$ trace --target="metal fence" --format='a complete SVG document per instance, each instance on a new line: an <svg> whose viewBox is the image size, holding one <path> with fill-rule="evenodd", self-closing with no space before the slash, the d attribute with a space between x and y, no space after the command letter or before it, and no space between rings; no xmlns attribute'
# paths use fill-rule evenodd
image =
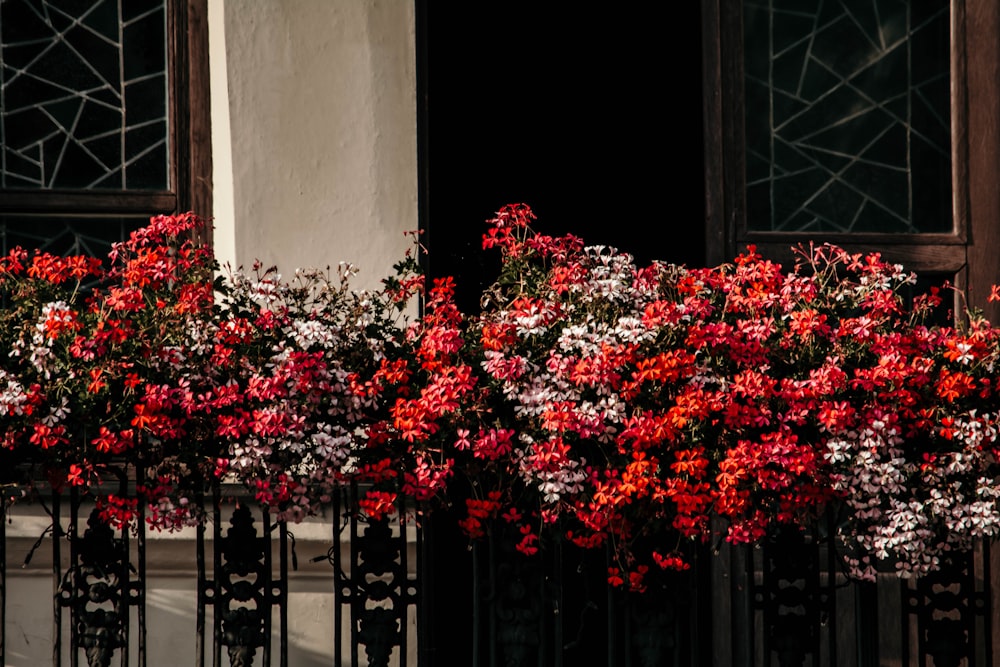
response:
<svg viewBox="0 0 1000 667"><path fill-rule="evenodd" d="M992 580L996 556L986 543L954 556L940 573L917 580L898 580L890 572L874 583L854 583L843 574L831 531L781 532L755 548L731 548L723 544L698 546L691 569L652 578L643 593L607 585L608 554L557 543L529 558L513 550L514 540L498 527L488 539L471 544L443 521L429 521L411 507L399 507L398 517L372 522L358 516L349 490L333 501L329 551L312 560L329 562L334 608L332 666L471 665L478 667L638 667L724 665L751 667L992 666L997 615ZM86 499L71 491L46 491L26 500L42 505L52 522L28 554L47 547L52 550L53 665L109 666L186 664L187 658L150 655L147 643L146 594L146 538L141 515L135 532L115 530L103 523ZM197 576L197 612L193 624L195 665L288 666L289 575L298 560L289 528L249 502L225 504L218 490L204 501L211 520L198 530L193 545ZM0 662L6 664L7 536L0 534ZM118 482L127 494L143 471L122 471Z"/></svg>

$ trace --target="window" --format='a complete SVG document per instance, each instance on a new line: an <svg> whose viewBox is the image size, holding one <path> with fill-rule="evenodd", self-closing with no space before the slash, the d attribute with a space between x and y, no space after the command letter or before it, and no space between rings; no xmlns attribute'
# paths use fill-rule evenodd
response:
<svg viewBox="0 0 1000 667"><path fill-rule="evenodd" d="M949 43L949 11L945 4L878 2L795 4L791 9L755 2L744 2L744 75L746 151L747 233L761 232L922 234L952 232Z"/></svg>
<svg viewBox="0 0 1000 667"><path fill-rule="evenodd" d="M50 251L103 255L108 245L144 223L150 215L190 209L210 211L210 168L207 81L207 34L205 2L177 3L160 0L79 0L72 2L49 0L4 0L0 6L0 233L4 252L12 246L42 247Z"/></svg>
<svg viewBox="0 0 1000 667"><path fill-rule="evenodd" d="M994 245L1000 238L1000 208L990 174L995 173L1000 147L995 121L998 87L995 75L1000 11L991 3L967 3L962 0L911 3L892 0L782 2L778 0L723 0L704 5L707 135L706 163L709 180L709 262L720 262L750 242L770 256L788 260L791 246L809 240L831 241L856 251L876 251L922 274L948 276L967 291L971 305L986 307L991 284L1000 280L1000 264Z"/></svg>

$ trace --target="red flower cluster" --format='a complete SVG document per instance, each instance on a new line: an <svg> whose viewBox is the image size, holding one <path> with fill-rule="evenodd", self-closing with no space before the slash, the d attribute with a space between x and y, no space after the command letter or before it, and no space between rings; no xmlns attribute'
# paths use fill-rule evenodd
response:
<svg viewBox="0 0 1000 667"><path fill-rule="evenodd" d="M0 336L7 352L0 361L0 407L5 417L0 428L6 468L10 473L39 465L52 482L95 491L107 474L126 461L152 470L168 461L171 446L186 434L183 423L169 414L175 398L166 388L184 344L187 319L204 315L210 309L213 263L211 253L190 240L195 230L203 224L195 215L159 216L123 243L115 245L106 265L99 259L78 256L58 257L37 251L32 257L19 247L0 260L0 290L8 306L0 314ZM196 301L182 298L191 292L209 296ZM104 507L117 506L107 499ZM184 302L187 312L176 306Z"/></svg>
<svg viewBox="0 0 1000 667"><path fill-rule="evenodd" d="M154 526L172 528L198 520L193 497L220 481L235 481L282 519L299 520L344 488L360 488L354 510L377 521L410 506L429 511L438 501L463 507L460 524L471 539L502 531L523 554L534 554L556 539L617 554L610 580L640 590L657 571L689 568L687 544L712 538L715 525L734 543L753 542L779 527L806 526L833 506L843 509L840 534L851 573L868 579L885 563L907 576L932 571L948 551L1000 532L998 449L1000 334L975 314L961 326L929 326L925 321L942 299L936 290L907 304L914 277L874 255L861 257L832 246L805 247L789 271L749 250L730 264L699 270L659 263L639 268L628 254L577 239L534 234L528 206L502 208L484 236L484 246L502 253L501 278L484 294L482 314L468 319L454 306L454 281L441 279L426 289L413 256L407 256L381 291L363 292L350 288L351 266L331 271L298 271L289 279L261 266L216 278L211 252L190 240L200 222L193 214L157 218L112 251L108 270L94 260L13 251L0 260L0 292L10 307L0 312L0 336L9 354L0 355L0 453L7 468L36 465L55 481L98 496L106 520L125 524L142 515ZM102 491L100 483L123 462L146 471L139 501ZM406 317L412 298L422 299L419 317Z"/></svg>
<svg viewBox="0 0 1000 667"><path fill-rule="evenodd" d="M799 262L790 272L750 250L729 265L697 270L661 264L638 268L629 256L609 248L586 247L575 237L555 239L532 233L530 210L521 205L503 208L484 237L484 247L501 249L502 277L487 293L487 306L475 328L492 409L492 430L506 428L508 445L500 457L476 440L470 453L486 465L455 464L473 475L475 488L503 490L504 501L537 518L549 534L561 534L582 547L610 544L631 576L612 578L633 585L649 567L683 569L682 538L711 539L712 515L726 518L728 541L754 542L781 525L806 526L835 502L851 508L841 532L853 573L869 578L878 562L894 563L902 575L933 570L942 552L997 533L1000 517L989 502L999 490L995 451L997 402L992 369L1000 349L993 328L976 318L966 330L921 325L941 300L937 290L904 308L914 277L874 256L861 257L831 246L801 248Z"/></svg>

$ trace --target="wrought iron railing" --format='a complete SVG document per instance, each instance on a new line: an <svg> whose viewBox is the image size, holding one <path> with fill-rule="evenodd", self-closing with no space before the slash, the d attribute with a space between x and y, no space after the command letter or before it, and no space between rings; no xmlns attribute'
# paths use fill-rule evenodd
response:
<svg viewBox="0 0 1000 667"><path fill-rule="evenodd" d="M874 583L854 583L842 573L830 525L811 533L782 531L755 548L701 545L689 570L649 578L644 593L606 585L608 568L614 565L605 553L556 542L532 557L514 551L515 542L498 527L489 538L472 543L454 533L436 532L417 508L401 501L394 516L373 521L357 511L350 488L334 499L330 509L331 542L327 553L311 560L330 564L330 595L334 597L330 665L424 667L454 663L455 651L444 650L443 642L458 642L462 663L478 667L633 667L717 665L756 667L880 666L993 667L996 625L993 551L987 543L953 556L939 573L916 580L899 581L889 572ZM132 532L109 527L81 494L39 487L22 500L19 486L4 487L0 543L0 660L7 665L8 548L6 534L8 503L15 498L41 506L52 523L28 553L28 559L48 541L52 552L52 662L53 666L168 665L289 666L289 587L297 561L289 528L247 498L233 504L217 489L204 500L211 519L187 544L194 552L196 613L191 623L194 656L155 654L149 650L147 614L147 539L141 518ZM434 555L447 552L469 561L468 577L434 570ZM142 471L121 469L115 481L125 495L142 482Z"/></svg>
<svg viewBox="0 0 1000 667"><path fill-rule="evenodd" d="M198 642L197 665L204 666L205 627L206 609L212 608L212 666L217 667L222 664L222 650L226 651L230 667L251 667L259 651L263 667L272 666L273 646L272 611L276 609L279 617L277 662L282 667L288 666L288 562L287 531L284 522L273 523L268 512L260 512L260 532L257 527L249 503L238 504L228 519L229 527L224 529L221 499L217 488L213 496L213 565L211 574L206 571L204 529L199 529L197 542L198 590L197 626ZM276 541L278 574L274 573L274 545Z"/></svg>

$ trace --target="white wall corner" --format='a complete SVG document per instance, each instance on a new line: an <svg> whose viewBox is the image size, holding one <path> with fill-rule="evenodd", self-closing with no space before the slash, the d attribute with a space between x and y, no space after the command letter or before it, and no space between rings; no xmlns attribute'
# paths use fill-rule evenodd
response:
<svg viewBox="0 0 1000 667"><path fill-rule="evenodd" d="M236 234L229 94L225 22L225 0L208 0L209 54L211 101L213 185L213 212L196 212L204 216L211 216L214 224L213 239L215 254L221 264L236 264Z"/></svg>

